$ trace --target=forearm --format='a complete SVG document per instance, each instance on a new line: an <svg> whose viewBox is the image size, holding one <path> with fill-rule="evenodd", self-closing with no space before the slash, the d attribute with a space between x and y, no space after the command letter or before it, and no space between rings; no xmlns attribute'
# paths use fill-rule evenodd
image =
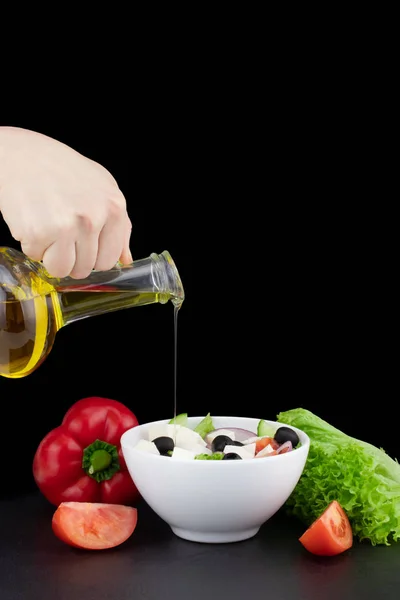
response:
<svg viewBox="0 0 400 600"><path fill-rule="evenodd" d="M27 137L31 131L18 127L10 126L0 126L0 211L1 213L4 202L4 189L7 184L10 183L10 172L18 172L19 166L21 163L21 157L23 155ZM18 169L14 168L17 163Z"/></svg>

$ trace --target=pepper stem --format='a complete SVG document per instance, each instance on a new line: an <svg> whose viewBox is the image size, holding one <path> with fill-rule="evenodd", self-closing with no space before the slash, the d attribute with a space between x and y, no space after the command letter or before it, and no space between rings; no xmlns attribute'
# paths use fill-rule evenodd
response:
<svg viewBox="0 0 400 600"><path fill-rule="evenodd" d="M97 440L83 450L82 468L85 472L99 483L112 478L114 474L120 470L118 451L116 446L100 440Z"/></svg>
<svg viewBox="0 0 400 600"><path fill-rule="evenodd" d="M93 474L97 472L102 471L108 467L111 464L112 460L110 453L102 449L94 451L90 457L90 461L91 465L89 468L89 474Z"/></svg>

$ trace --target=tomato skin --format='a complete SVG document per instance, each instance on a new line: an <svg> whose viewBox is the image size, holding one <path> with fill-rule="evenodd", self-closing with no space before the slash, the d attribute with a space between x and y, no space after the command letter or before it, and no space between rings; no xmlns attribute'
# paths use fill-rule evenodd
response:
<svg viewBox="0 0 400 600"><path fill-rule="evenodd" d="M334 556L342 553L352 547L353 543L353 535L352 528L346 513L339 503L335 499L325 510L311 525L299 539L304 548L315 555L322 556Z"/></svg>
<svg viewBox="0 0 400 600"><path fill-rule="evenodd" d="M121 435L127 430L138 425L138 419L128 408L118 401L99 397L89 397L78 401L67 411L61 425L48 433L39 444L33 460L33 473L36 484L48 501L56 506L65 501L92 502L122 504L128 505L135 504L139 498L139 493L127 469L120 446ZM109 479L98 482L87 474L82 466L83 451L98 439L117 447L118 451L119 470Z"/></svg>
<svg viewBox="0 0 400 600"><path fill-rule="evenodd" d="M64 502L59 505L53 515L52 522L52 528L55 535L63 542L75 548L91 550L100 550L113 548L125 542L133 533L137 524L137 509L121 505L101 503L73 502Z"/></svg>

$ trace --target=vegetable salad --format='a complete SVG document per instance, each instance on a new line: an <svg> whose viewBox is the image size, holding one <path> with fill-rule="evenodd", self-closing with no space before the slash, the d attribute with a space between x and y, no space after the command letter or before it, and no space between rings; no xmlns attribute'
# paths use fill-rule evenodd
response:
<svg viewBox="0 0 400 600"><path fill-rule="evenodd" d="M300 442L296 431L290 427L282 426L274 429L264 420L260 420L257 427L257 432L234 427L224 428L215 428L210 413L192 430L188 425L188 413L182 413L168 423L164 424L156 424L149 427L148 434L148 439L142 439L136 444L137 449L173 459L194 460L242 460L274 456L290 452L298 446Z"/></svg>

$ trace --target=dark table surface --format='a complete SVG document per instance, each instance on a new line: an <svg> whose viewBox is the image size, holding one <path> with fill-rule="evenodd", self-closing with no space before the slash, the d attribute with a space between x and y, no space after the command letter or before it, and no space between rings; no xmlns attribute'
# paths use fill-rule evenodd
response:
<svg viewBox="0 0 400 600"><path fill-rule="evenodd" d="M51 519L54 509L39 493L0 502L0 600L246 600L251 598L274 600L394 600L400 598L400 543L389 547L374 547L356 542L351 550L340 556L332 558L316 558L306 552L297 540L303 529L301 524L289 518L281 511L262 527L258 535L250 540L233 544L209 545L188 542L177 538L163 522L145 505L138 506L138 525L132 537L124 544L113 550L92 552L75 550L59 541L51 531Z"/></svg>

